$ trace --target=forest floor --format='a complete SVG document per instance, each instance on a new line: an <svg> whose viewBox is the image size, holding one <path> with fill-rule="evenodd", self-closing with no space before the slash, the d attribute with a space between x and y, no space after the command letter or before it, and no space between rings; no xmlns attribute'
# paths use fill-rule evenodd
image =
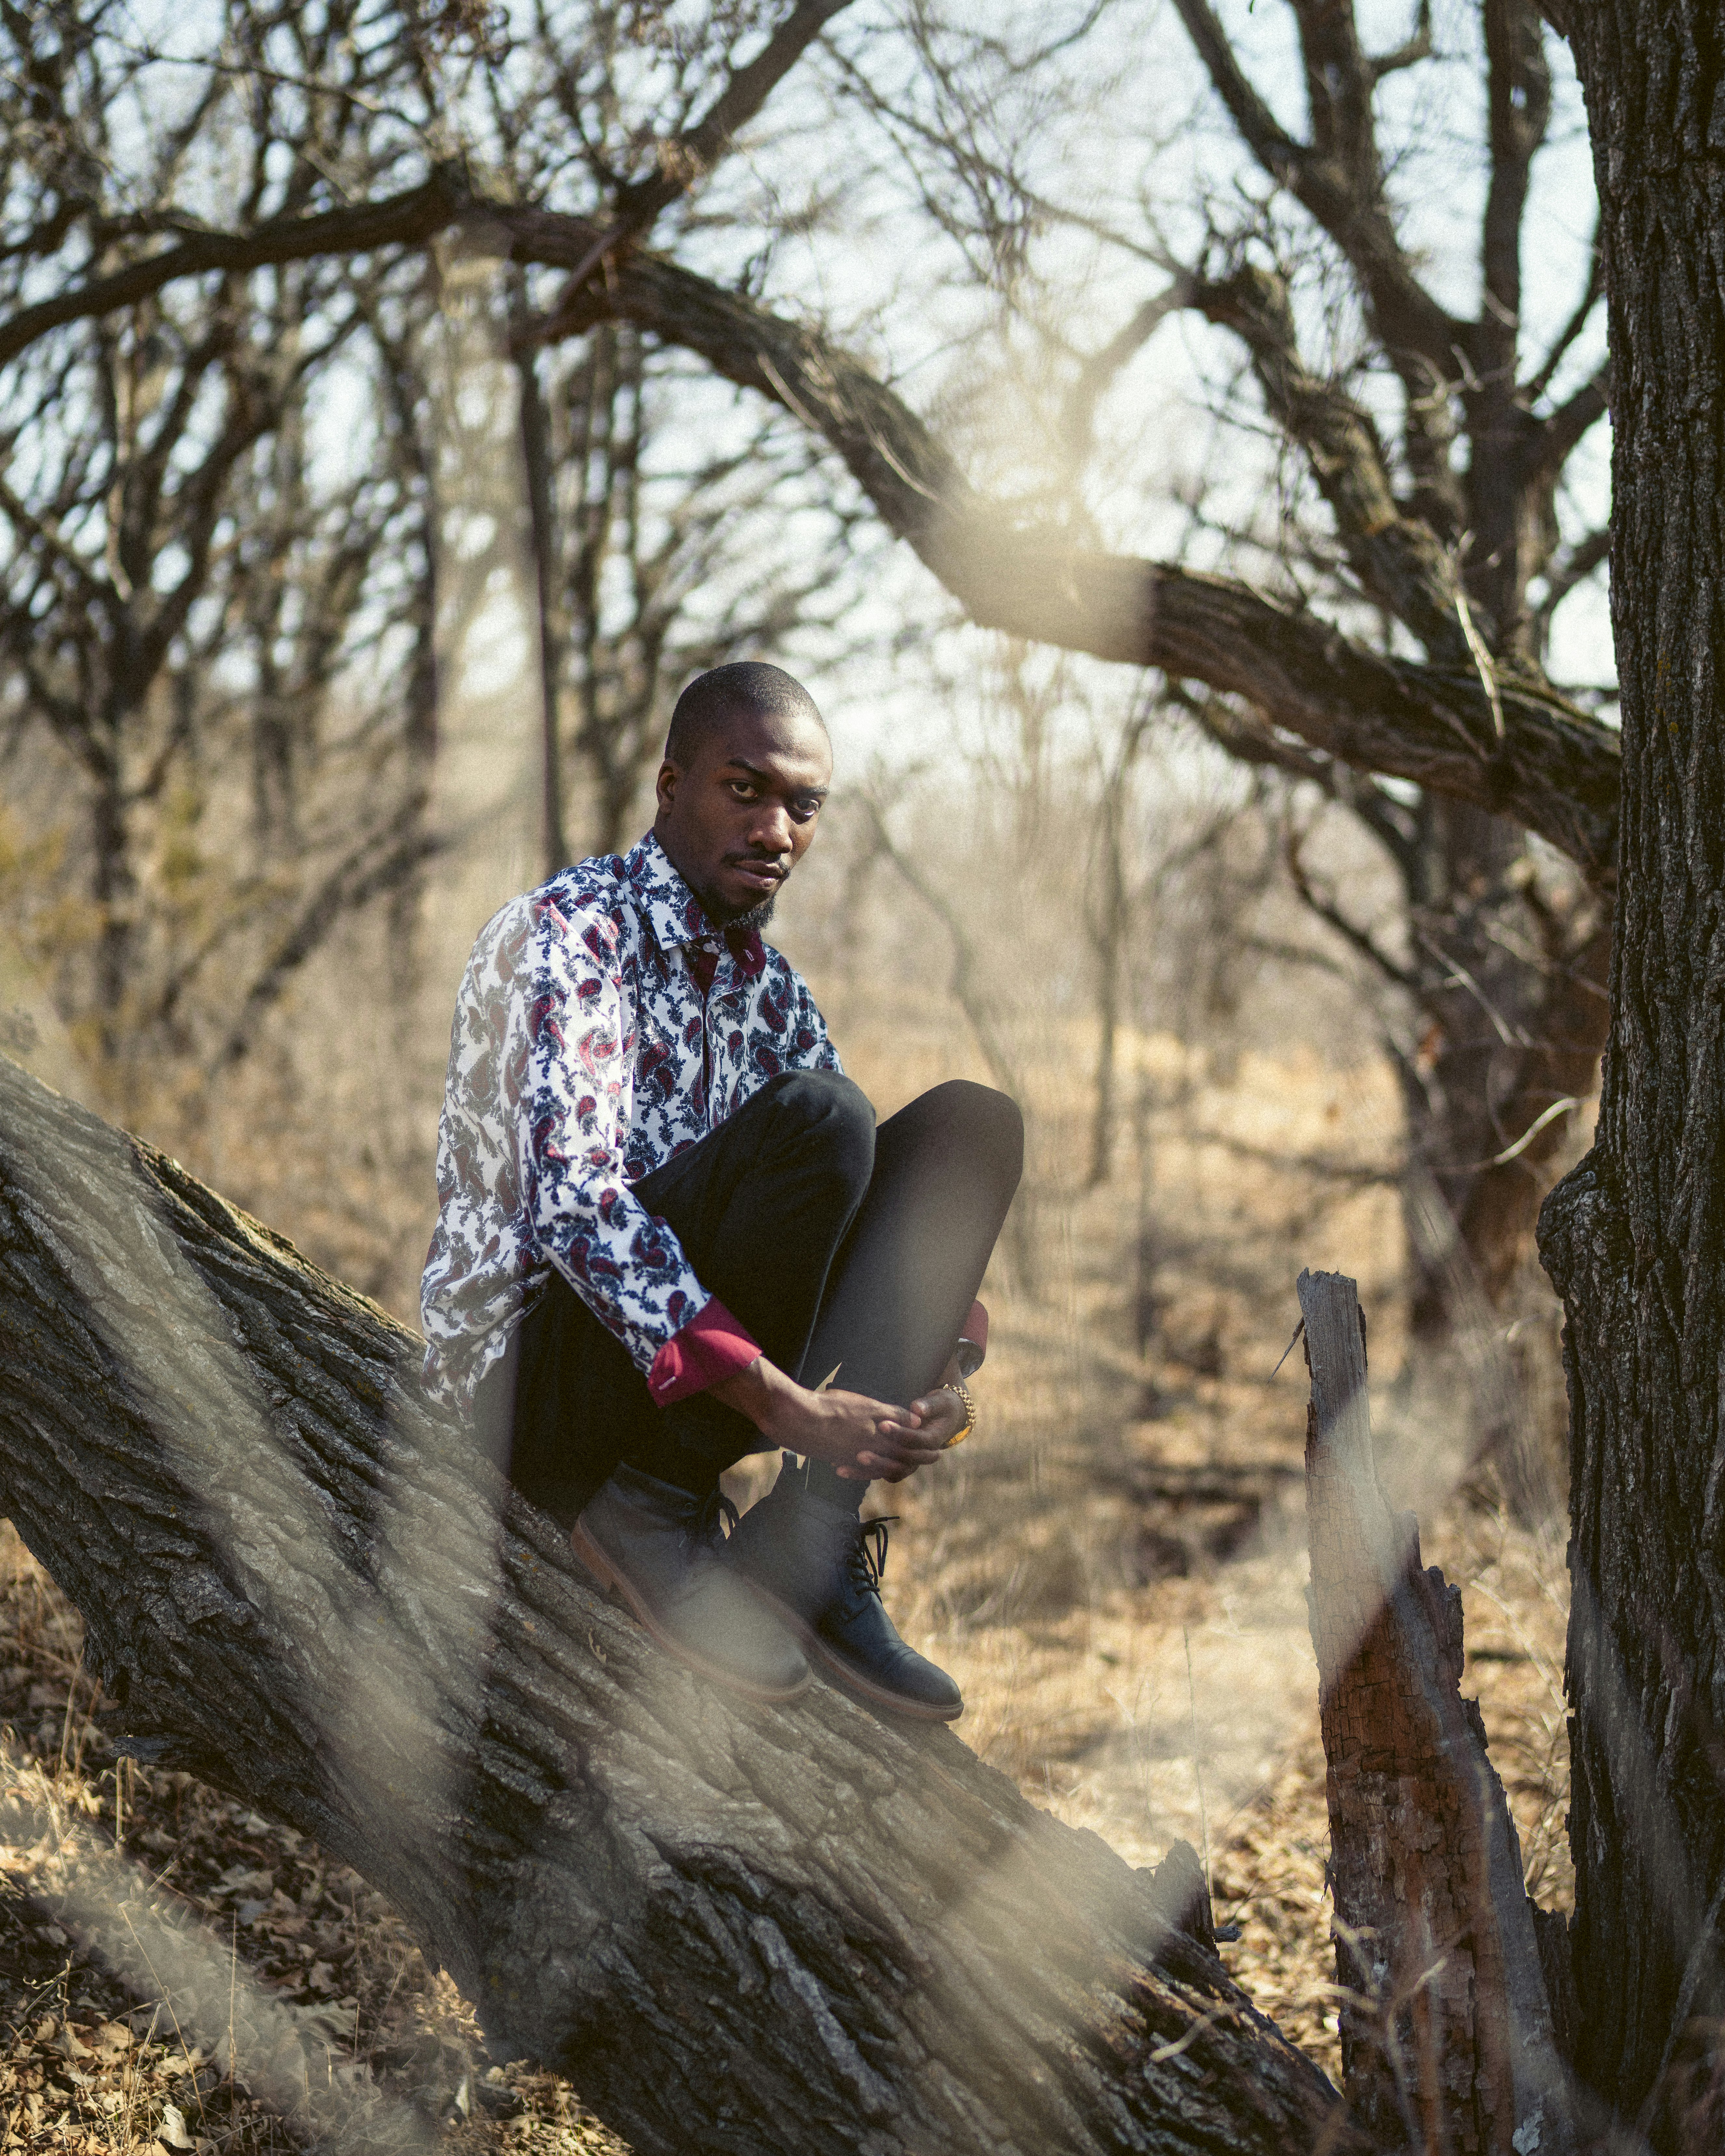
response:
<svg viewBox="0 0 1725 2156"><path fill-rule="evenodd" d="M1246 1060L1228 1085L1183 1096L1179 1116L1157 1134L1157 1186L1123 1227L1117 1194L1080 1199L1041 1223L1042 1276L989 1286L996 1347L978 1386L981 1427L941 1470L896 1493L886 1599L901 1630L959 1676L968 1705L958 1733L1055 1815L1101 1832L1132 1863L1152 1864L1183 1836L1206 1862L1218 1920L1240 1928L1224 1958L1255 1999L1333 2074L1338 2068L1324 1872L1327 1838L1313 1661L1306 1628L1302 1481L1305 1373L1297 1350L1272 1374L1293 1327L1298 1268L1330 1264L1357 1276L1372 1328L1374 1407L1387 1476L1418 1498L1426 1556L1463 1587L1468 1673L1517 1823L1528 1881L1543 1906L1568 1908L1567 1760L1561 1680L1566 1592L1561 1528L1512 1521L1496 1471L1471 1460L1466 1435L1410 1408L1396 1386L1399 1244L1393 1201L1383 1184L1312 1167L1339 1125L1383 1126L1382 1074ZM80 1620L11 1532L0 1534L0 2148L33 2151L290 2150L307 2137L255 2060L270 2014L285 2015L354 2091L375 2145L482 2150L619 2149L567 2082L529 2062L489 2066L469 2011L381 1897L308 1841L183 1775L116 1760L104 1732L111 1712L81 1672ZM144 1872L182 1899L229 1969L226 2010L197 2029L177 2026L147 1988L123 1989L68 1925L59 1866L69 1834L120 1900ZM737 1478L742 1496L765 1486L760 1471Z"/></svg>

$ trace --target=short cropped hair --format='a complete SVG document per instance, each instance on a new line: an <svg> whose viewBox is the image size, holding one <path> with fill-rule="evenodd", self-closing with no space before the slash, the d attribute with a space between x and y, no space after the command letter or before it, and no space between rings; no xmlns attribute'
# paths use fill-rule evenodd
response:
<svg viewBox="0 0 1725 2156"><path fill-rule="evenodd" d="M811 719L824 731L824 721L809 692L784 670L762 661L741 661L724 665L701 675L683 690L674 709L664 751L665 759L685 770L715 726L742 711Z"/></svg>

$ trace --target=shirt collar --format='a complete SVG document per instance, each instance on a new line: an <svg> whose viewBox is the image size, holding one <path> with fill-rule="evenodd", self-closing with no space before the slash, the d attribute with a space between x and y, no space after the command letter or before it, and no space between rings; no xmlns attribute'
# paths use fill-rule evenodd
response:
<svg viewBox="0 0 1725 2156"><path fill-rule="evenodd" d="M649 832L625 858L624 870L636 901L661 950L668 955L691 943L710 938L716 946L719 933L692 891L670 862L655 835Z"/></svg>
<svg viewBox="0 0 1725 2156"><path fill-rule="evenodd" d="M624 873L657 944L666 955L692 944L707 943L712 949L728 948L745 978L757 978L766 968L765 949L758 933L732 927L721 931L713 923L696 896L671 863L654 834L649 832L624 859Z"/></svg>

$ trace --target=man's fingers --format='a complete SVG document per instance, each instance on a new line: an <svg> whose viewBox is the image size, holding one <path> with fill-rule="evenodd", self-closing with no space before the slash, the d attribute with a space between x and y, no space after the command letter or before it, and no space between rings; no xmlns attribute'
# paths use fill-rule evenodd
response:
<svg viewBox="0 0 1725 2156"><path fill-rule="evenodd" d="M867 1396L852 1395L855 1408L877 1424L901 1425L914 1411L901 1404L881 1401Z"/></svg>
<svg viewBox="0 0 1725 2156"><path fill-rule="evenodd" d="M939 1456L937 1453L926 1459L902 1461L894 1466L880 1466L872 1471L872 1478L896 1484L908 1478Z"/></svg>
<svg viewBox="0 0 1725 2156"><path fill-rule="evenodd" d="M829 1412L837 1409L849 1427L843 1444L856 1448L849 1458L834 1461L841 1481L885 1480L896 1482L932 1462L945 1447L945 1435L930 1429L926 1400L908 1407L855 1394L842 1394L829 1390L824 1397Z"/></svg>
<svg viewBox="0 0 1725 2156"><path fill-rule="evenodd" d="M864 1436L860 1442L881 1450L922 1453L940 1449L942 1440L938 1434L927 1426L900 1424L878 1424L874 1431Z"/></svg>
<svg viewBox="0 0 1725 2156"><path fill-rule="evenodd" d="M921 1443L879 1446L857 1454L858 1466L867 1467L886 1479L898 1479L892 1471L896 1469L906 1474L934 1461L945 1449L944 1441L933 1440Z"/></svg>
<svg viewBox="0 0 1725 2156"><path fill-rule="evenodd" d="M855 1472L839 1471L845 1479L860 1480L875 1479L897 1483L940 1458L946 1447L944 1440L934 1439L919 1432L909 1441L891 1445L882 1444L858 1454Z"/></svg>

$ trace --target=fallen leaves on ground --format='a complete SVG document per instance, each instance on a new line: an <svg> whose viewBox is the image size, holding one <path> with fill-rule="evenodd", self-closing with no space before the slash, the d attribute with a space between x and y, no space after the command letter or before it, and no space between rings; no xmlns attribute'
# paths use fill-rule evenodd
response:
<svg viewBox="0 0 1725 2156"><path fill-rule="evenodd" d="M0 1524L0 1798L8 1821L55 1815L122 1854L199 1918L218 1954L227 1958L242 2003L247 1976L295 2013L305 2037L398 2118L411 2115L418 2145L466 2156L498 2150L624 2155L562 2079L526 2062L491 2065L470 2012L446 1978L433 1973L388 1902L308 1840L182 1774L116 1758L103 1733L105 1710L81 1671L80 1620L6 1526ZM246 2079L252 2046L241 2003L222 2028L183 2030L159 2001L131 1995L42 1907L36 1896L51 1856L48 1835L0 1842L0 2151L70 2156L263 2156L316 2146L314 2137L256 2095ZM367 2133L362 2102L347 2148L385 2144Z"/></svg>

